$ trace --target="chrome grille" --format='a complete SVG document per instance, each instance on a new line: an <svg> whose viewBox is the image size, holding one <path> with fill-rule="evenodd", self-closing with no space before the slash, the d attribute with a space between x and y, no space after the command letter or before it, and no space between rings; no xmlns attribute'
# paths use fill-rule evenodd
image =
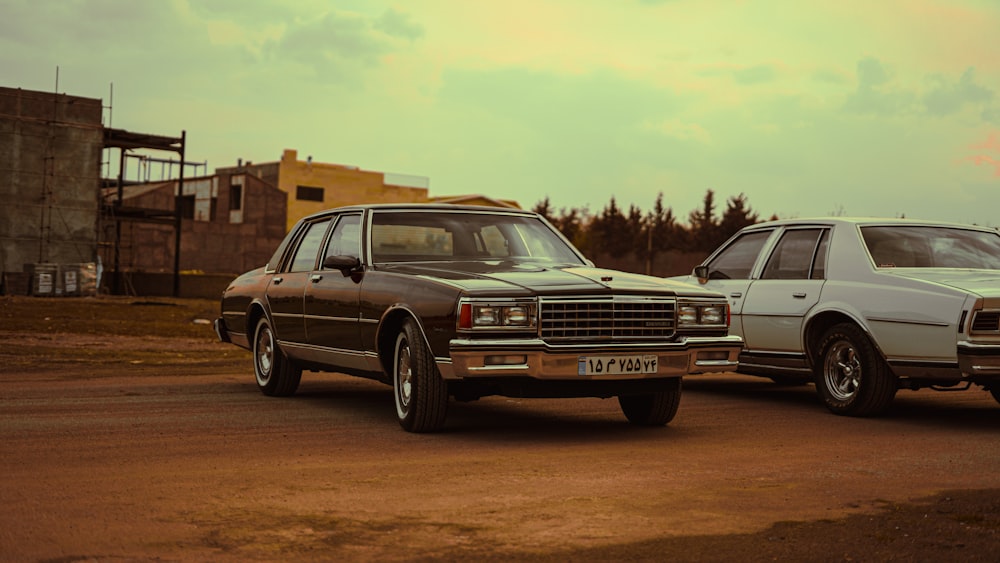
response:
<svg viewBox="0 0 1000 563"><path fill-rule="evenodd" d="M573 341L619 341L668 339L674 335L676 326L675 300L671 298L618 297L614 298L546 299L541 300L541 338L548 342Z"/></svg>
<svg viewBox="0 0 1000 563"><path fill-rule="evenodd" d="M974 332L1000 332L1000 311L978 311L974 317L971 330Z"/></svg>

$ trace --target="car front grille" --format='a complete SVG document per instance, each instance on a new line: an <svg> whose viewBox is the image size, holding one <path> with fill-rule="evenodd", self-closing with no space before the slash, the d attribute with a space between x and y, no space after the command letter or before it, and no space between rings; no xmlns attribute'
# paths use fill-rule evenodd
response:
<svg viewBox="0 0 1000 563"><path fill-rule="evenodd" d="M972 332L986 332L995 333L1000 332L1000 311L978 311L974 316L971 328Z"/></svg>
<svg viewBox="0 0 1000 563"><path fill-rule="evenodd" d="M632 296L620 297L604 297L542 299L540 304L541 316L541 338L547 342L617 342L659 340L673 338L676 328L676 301L672 298Z"/></svg>

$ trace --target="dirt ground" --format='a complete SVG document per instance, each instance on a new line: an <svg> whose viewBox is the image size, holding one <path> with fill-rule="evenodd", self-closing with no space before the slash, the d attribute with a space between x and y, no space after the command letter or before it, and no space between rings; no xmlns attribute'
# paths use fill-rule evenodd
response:
<svg viewBox="0 0 1000 563"><path fill-rule="evenodd" d="M901 391L888 415L877 419L838 418L824 410L811 386L781 387L761 379L729 374L689 377L677 417L667 428L638 428L627 424L614 399L530 400L498 398L451 404L445 431L429 435L406 434L395 421L388 386L336 374L306 374L296 397L266 398L255 388L248 352L215 341L210 325L218 304L201 300L98 298L0 298L0 558L4 561L485 560L546 561L676 560L687 561L1000 561L1000 405L979 388L955 393Z"/></svg>

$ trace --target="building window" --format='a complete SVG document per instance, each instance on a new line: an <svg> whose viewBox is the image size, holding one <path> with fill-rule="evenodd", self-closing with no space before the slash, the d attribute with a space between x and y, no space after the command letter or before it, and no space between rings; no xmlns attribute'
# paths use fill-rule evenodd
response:
<svg viewBox="0 0 1000 563"><path fill-rule="evenodd" d="M242 209L243 185L233 185L230 187L229 210L232 211L238 211Z"/></svg>
<svg viewBox="0 0 1000 563"><path fill-rule="evenodd" d="M182 219L195 219L195 194L180 196L179 207L179 212Z"/></svg>
<svg viewBox="0 0 1000 563"><path fill-rule="evenodd" d="M311 201L324 202L324 188L320 187L300 186L297 186L296 197L297 200Z"/></svg>

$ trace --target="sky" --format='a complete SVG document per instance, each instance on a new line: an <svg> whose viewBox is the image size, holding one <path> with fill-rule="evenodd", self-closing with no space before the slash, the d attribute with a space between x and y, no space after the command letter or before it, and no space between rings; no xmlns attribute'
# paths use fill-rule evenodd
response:
<svg viewBox="0 0 1000 563"><path fill-rule="evenodd" d="M835 3L792 0L299 0L0 0L0 86L103 99L106 126L172 137L186 131L186 160L207 163L208 172L243 161L278 161L284 149L297 149L300 158L428 178L431 196L482 194L532 207L546 197L555 210L576 208L599 214L613 196L619 206L651 211L658 194L683 223L712 189L720 214L728 198L742 194L761 219L831 215L899 216L1000 226L1000 0L839 0Z"/></svg>

